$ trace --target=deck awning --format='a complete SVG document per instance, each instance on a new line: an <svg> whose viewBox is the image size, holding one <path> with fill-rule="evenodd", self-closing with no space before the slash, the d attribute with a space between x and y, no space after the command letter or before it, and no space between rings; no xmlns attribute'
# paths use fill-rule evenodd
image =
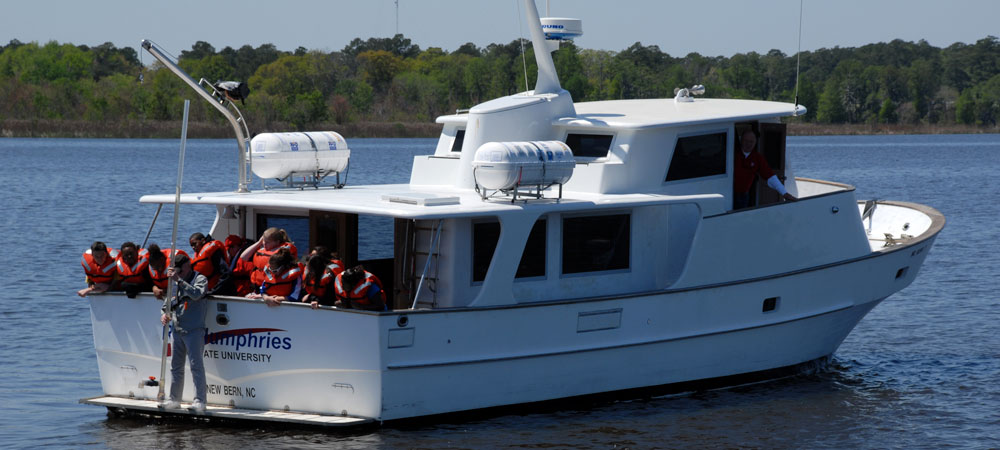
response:
<svg viewBox="0 0 1000 450"><path fill-rule="evenodd" d="M339 189L318 189L314 190L282 189L265 190L247 193L226 192L182 194L181 199L182 204L202 204L222 206L240 206L304 211L313 210L393 217L407 219L438 219L491 216L530 210L537 213L587 211L671 204L708 204L725 201L721 194L682 195L678 196L655 194L597 194L565 192L561 199L550 198L513 203L508 199L492 199L484 201L472 190L458 190L449 187L413 186L406 184L389 185L349 186ZM141 203L169 204L175 201L174 193L142 196ZM389 197L406 198L422 198L430 200L420 203L389 201ZM434 199L448 199L435 203Z"/></svg>

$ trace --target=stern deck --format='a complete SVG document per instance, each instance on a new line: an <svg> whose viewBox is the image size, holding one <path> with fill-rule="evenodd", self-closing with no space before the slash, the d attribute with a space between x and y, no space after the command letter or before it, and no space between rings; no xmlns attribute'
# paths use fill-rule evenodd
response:
<svg viewBox="0 0 1000 450"><path fill-rule="evenodd" d="M208 404L204 414L198 414L187 409L191 403L183 403L180 409L167 410L160 407L158 401L133 399L111 396L100 396L90 398L80 399L79 403L100 406L104 406L110 409L119 409L142 414L157 416L186 416L235 421L267 422L326 427L350 427L373 423L373 419L336 415L328 415L287 411L260 410L235 408Z"/></svg>

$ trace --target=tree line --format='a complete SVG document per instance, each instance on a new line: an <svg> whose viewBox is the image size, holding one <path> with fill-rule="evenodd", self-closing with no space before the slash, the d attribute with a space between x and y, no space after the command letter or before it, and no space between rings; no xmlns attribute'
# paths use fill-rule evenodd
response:
<svg viewBox="0 0 1000 450"><path fill-rule="evenodd" d="M400 34L390 38L355 39L338 52L309 50L281 51L271 44L218 50L203 40L179 54L178 64L195 79L246 81L252 91L242 111L255 132L291 127L304 130L320 124L362 122L428 122L441 115L534 86L536 70L531 42L514 41L481 48L469 42L450 52L434 47L422 49ZM797 100L811 111L800 120L832 124L964 124L995 128L1000 118L1000 39L990 35L973 44L957 43L945 48L899 40L853 48L827 48L802 53ZM24 43L14 40L0 47L0 120L165 121L181 119L183 98L194 98L184 83L157 63L143 66L136 50L107 43L94 47L64 43ZM655 46L637 43L621 51L592 50L566 44L552 55L563 85L577 101L672 97L675 88L705 84L708 97L759 99L793 102L796 91L796 57L777 50L713 57L693 53L674 58ZM223 119L208 104L192 102L191 120L223 123Z"/></svg>

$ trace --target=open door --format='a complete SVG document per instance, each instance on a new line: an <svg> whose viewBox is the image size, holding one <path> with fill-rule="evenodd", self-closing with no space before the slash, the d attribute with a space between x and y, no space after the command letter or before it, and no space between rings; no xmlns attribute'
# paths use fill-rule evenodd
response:
<svg viewBox="0 0 1000 450"><path fill-rule="evenodd" d="M311 232L309 236L309 249L300 248L298 253L305 255L313 248L320 245L324 246L336 253L345 264L349 267L357 263L358 253L357 243L358 227L358 216L354 214L311 210L309 218Z"/></svg>
<svg viewBox="0 0 1000 450"><path fill-rule="evenodd" d="M785 171L786 167L785 160L787 125L783 123L759 123L759 131L758 150L764 157L768 164L780 181L784 184L786 180ZM766 182L758 181L756 189L757 206L776 203L780 202L780 195L775 191L767 186Z"/></svg>

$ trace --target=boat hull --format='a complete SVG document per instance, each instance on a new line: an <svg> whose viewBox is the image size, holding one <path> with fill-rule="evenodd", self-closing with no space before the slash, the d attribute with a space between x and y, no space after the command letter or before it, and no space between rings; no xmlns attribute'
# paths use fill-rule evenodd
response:
<svg viewBox="0 0 1000 450"><path fill-rule="evenodd" d="M880 251L859 259L761 278L687 289L502 307L404 311L380 313L330 309L313 310L304 305L283 305L272 309L257 301L234 298L211 298L207 322L209 332L205 349L210 404L246 409L294 411L382 420L392 420L732 376L792 366L831 355L860 320L883 299L913 282L937 233L887 251ZM157 388L140 385L147 377L159 375L161 356L160 302L147 295L134 299L112 294L91 296L94 336L103 390L107 396L155 399ZM188 375L184 398L189 400L194 391Z"/></svg>

